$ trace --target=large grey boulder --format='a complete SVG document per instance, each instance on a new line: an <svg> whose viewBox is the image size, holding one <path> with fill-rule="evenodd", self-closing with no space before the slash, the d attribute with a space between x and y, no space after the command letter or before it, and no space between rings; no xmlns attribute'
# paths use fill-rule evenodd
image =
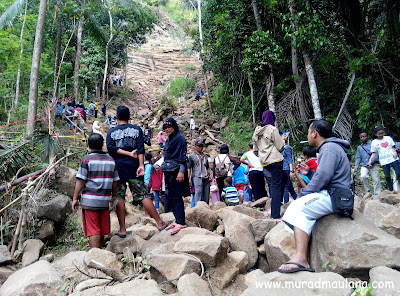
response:
<svg viewBox="0 0 400 296"><path fill-rule="evenodd" d="M354 220L339 217L335 215L331 215L324 217L317 221L313 231L310 256L311 260L311 265L318 271L322 271L322 265L329 260L330 270L345 276L357 277L361 279L367 279L369 270L370 269L377 266L385 266L393 268L400 269L400 240L380 229L369 220L361 214L355 211L353 214Z"/></svg>
<svg viewBox="0 0 400 296"><path fill-rule="evenodd" d="M76 251L68 253L63 257L53 262L52 264L62 276L64 278L72 281L81 282L86 280L90 278L76 269L78 268L88 274L92 274L89 271L87 266L85 262L85 258L88 252L84 251Z"/></svg>
<svg viewBox="0 0 400 296"><path fill-rule="evenodd" d="M41 295L63 295L65 294L59 291L63 281L62 279L56 270L48 261L41 260L17 271L9 276L0 289L0 295L4 296Z"/></svg>
<svg viewBox="0 0 400 296"><path fill-rule="evenodd" d="M5 245L0 245L0 265L6 265L10 263L11 263L12 258L7 246Z"/></svg>
<svg viewBox="0 0 400 296"><path fill-rule="evenodd" d="M249 206L252 207L262 207L264 208L266 203L271 199L268 197L264 197L262 198L261 198L255 201L250 203Z"/></svg>
<svg viewBox="0 0 400 296"><path fill-rule="evenodd" d="M202 235L190 234L192 235L187 235L175 243L174 252L181 252L190 254L195 256L201 260L206 266L214 266L223 260L227 256L227 252L229 244L228 240L220 236L214 235Z"/></svg>
<svg viewBox="0 0 400 296"><path fill-rule="evenodd" d="M291 232L287 231L285 227L285 223L281 222L271 229L265 237L265 242L264 240L265 248L265 252L269 265L271 271L277 270L280 265L286 262L295 255L295 243L294 236Z"/></svg>
<svg viewBox="0 0 400 296"><path fill-rule="evenodd" d="M192 274L187 274L181 277L178 282L177 287L178 291L183 295L188 296L210 296L212 295L209 289L208 284L205 280L202 279L199 275L195 273L190 273Z"/></svg>
<svg viewBox="0 0 400 296"><path fill-rule="evenodd" d="M272 272L257 278L244 292L241 296L256 296L263 295L286 296L290 296L294 295L299 296L318 296L322 295L327 296L350 296L352 292L351 288L346 286L348 281L340 275L330 272L317 273L301 272L287 274L276 272Z"/></svg>
<svg viewBox="0 0 400 296"><path fill-rule="evenodd" d="M49 246L54 245L56 241L55 224L55 222L50 220L45 219L39 228L38 232L35 236L35 239L38 239Z"/></svg>
<svg viewBox="0 0 400 296"><path fill-rule="evenodd" d="M163 282L161 281L176 279L186 274L195 273L200 274L201 270L200 262L192 257L182 254L165 254L161 255L148 255L148 264L151 266L150 271L152 277L158 282Z"/></svg>
<svg viewBox="0 0 400 296"><path fill-rule="evenodd" d="M239 273L246 273L248 266L248 257L246 253L242 251L236 251L229 253L226 259L216 267L211 268L207 271L210 277L211 282L213 286L217 287L218 289L222 290L231 284L231 283Z"/></svg>
<svg viewBox="0 0 400 296"><path fill-rule="evenodd" d="M127 231L127 236L124 238L120 238L120 237L116 235L112 236L106 248L106 250L117 254L121 254L124 252L125 248L129 248L131 252L136 254L142 247L143 245L146 241L141 237L132 233L131 231Z"/></svg>
<svg viewBox="0 0 400 296"><path fill-rule="evenodd" d="M265 219L266 217L264 214L264 213L250 207L249 207L242 205L238 205L233 207L233 210L251 217L255 219Z"/></svg>
<svg viewBox="0 0 400 296"><path fill-rule="evenodd" d="M190 234L207 235L213 235L213 236L217 235L204 228L192 227L188 227L183 229L176 234L172 236L169 232L164 230L155 234L148 240L144 242L142 247L141 245L140 251L143 256L150 253L155 249L157 249L160 245L170 243L175 243L185 236Z"/></svg>
<svg viewBox="0 0 400 296"><path fill-rule="evenodd" d="M105 295L135 295L158 296L163 296L162 290L158 287L157 283L153 280L136 279L134 280L111 286L101 286L92 288L82 291L77 291L69 295L72 296L82 296Z"/></svg>
<svg viewBox="0 0 400 296"><path fill-rule="evenodd" d="M196 205L196 207L188 209L186 212L186 221L189 226L192 226L204 228L208 230L213 231L216 227L216 226L218 219L218 214L207 206L207 207L199 205Z"/></svg>
<svg viewBox="0 0 400 296"><path fill-rule="evenodd" d="M225 236L229 241L232 250L237 251L243 251L247 253L249 262L249 268L253 267L256 264L258 256L257 244L255 240L254 236L250 228L250 223L255 219L248 216L235 211L229 210L224 210L222 214L222 218L225 231Z"/></svg>
<svg viewBox="0 0 400 296"><path fill-rule="evenodd" d="M270 219L255 219L257 220L253 220L250 224L250 228L254 236L257 243L264 241L266 234L274 227L278 224L278 221Z"/></svg>
<svg viewBox="0 0 400 296"><path fill-rule="evenodd" d="M63 224L66 219L68 214L72 212L71 204L71 198L67 196L63 195L59 195L54 198L40 205L38 209L37 215L39 219L47 219L53 221L58 224ZM69 186L72 187L74 186Z"/></svg>
<svg viewBox="0 0 400 296"><path fill-rule="evenodd" d="M214 211L216 211L220 209L225 208L227 207L226 203L219 201L217 202L213 204L212 203L211 209Z"/></svg>
<svg viewBox="0 0 400 296"><path fill-rule="evenodd" d="M85 262L88 267L96 268L99 266L103 268L117 272L120 272L123 266L123 263L118 259L117 255L109 251L101 249L95 248L91 248L88 252L85 257Z"/></svg>
<svg viewBox="0 0 400 296"><path fill-rule="evenodd" d="M132 226L128 228L127 227L127 232L131 232L136 235L140 237L145 240L146 240L150 239L153 235L159 231L156 227L148 225L136 224Z"/></svg>
<svg viewBox="0 0 400 296"><path fill-rule="evenodd" d="M377 226L383 230L399 238L400 238L400 212L399 207L391 204L381 202L379 199L372 199L365 202L363 214L371 221ZM385 195L386 199L382 199L387 201L387 198L392 195Z"/></svg>
<svg viewBox="0 0 400 296"><path fill-rule="evenodd" d="M388 295L395 296L400 296L400 272L396 270L383 266L373 267L369 272L370 280L373 286L373 296L384 296Z"/></svg>
<svg viewBox="0 0 400 296"><path fill-rule="evenodd" d="M74 194L75 186L74 186L70 184L75 184L77 171L71 168L64 166L60 166L59 170L57 172L56 177L56 184L58 188L58 190L57 191L67 195L72 198Z"/></svg>
<svg viewBox="0 0 400 296"><path fill-rule="evenodd" d="M24 250L23 253L22 262L22 266L25 267L37 261L40 257L44 249L44 244L41 240L35 239L30 239L26 241L25 241L23 245Z"/></svg>
<svg viewBox="0 0 400 296"><path fill-rule="evenodd" d="M16 270L16 267L14 265L10 265L8 266L0 266L0 286L7 280L9 276L13 274Z"/></svg>

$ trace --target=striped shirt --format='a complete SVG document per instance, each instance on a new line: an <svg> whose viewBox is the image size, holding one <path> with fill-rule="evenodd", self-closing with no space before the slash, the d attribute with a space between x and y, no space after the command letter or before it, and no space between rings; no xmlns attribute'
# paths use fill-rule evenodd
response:
<svg viewBox="0 0 400 296"><path fill-rule="evenodd" d="M239 204L239 202L238 193L236 188L232 186L227 186L223 189L222 193L222 197L225 197L230 202Z"/></svg>
<svg viewBox="0 0 400 296"><path fill-rule="evenodd" d="M86 181L81 194L82 199L81 202L81 206L83 209L94 210L103 210L109 208L109 204L112 194L112 185L114 181L117 181L121 178L119 178L114 159L102 151L95 151L83 157L83 158L76 176L78 178Z"/></svg>

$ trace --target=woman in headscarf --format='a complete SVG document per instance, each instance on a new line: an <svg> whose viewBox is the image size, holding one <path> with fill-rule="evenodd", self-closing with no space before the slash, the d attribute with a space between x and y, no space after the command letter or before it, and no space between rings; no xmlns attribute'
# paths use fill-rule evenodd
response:
<svg viewBox="0 0 400 296"><path fill-rule="evenodd" d="M273 112L267 109L262 116L262 122L260 126L257 126L253 134L254 145L263 168L271 173L271 186L270 191L272 200L271 203L271 218L281 220L280 209L283 198L283 191L286 180L286 176L283 171L283 161L284 159L281 152L284 148L284 142L281 137L278 130L275 126L275 116Z"/></svg>
<svg viewBox="0 0 400 296"><path fill-rule="evenodd" d="M164 151L164 161L161 167L164 173L165 179L165 185L166 208L171 209L175 217L175 223L170 225L167 229L172 229L170 233L174 234L178 233L181 229L186 227L183 197L190 195L188 177L186 168L187 150L187 145L186 140L179 128L176 122L173 118L167 118L164 122L163 129L168 137L165 144Z"/></svg>

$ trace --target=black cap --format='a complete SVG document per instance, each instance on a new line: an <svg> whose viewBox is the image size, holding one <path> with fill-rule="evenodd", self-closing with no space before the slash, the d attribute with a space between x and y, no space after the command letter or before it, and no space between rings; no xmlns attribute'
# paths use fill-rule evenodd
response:
<svg viewBox="0 0 400 296"><path fill-rule="evenodd" d="M195 146L204 146L204 144L202 140L198 140L195 142Z"/></svg>

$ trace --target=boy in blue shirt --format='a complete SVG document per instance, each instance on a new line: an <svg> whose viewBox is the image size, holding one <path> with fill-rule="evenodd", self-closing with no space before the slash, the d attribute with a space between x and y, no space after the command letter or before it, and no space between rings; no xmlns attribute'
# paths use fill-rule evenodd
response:
<svg viewBox="0 0 400 296"><path fill-rule="evenodd" d="M244 166L242 165L241 165L235 170L234 171L232 166L231 170L233 179L233 185L236 189L240 198L240 204L244 203L243 202L244 196L244 191L245 175L247 172Z"/></svg>

